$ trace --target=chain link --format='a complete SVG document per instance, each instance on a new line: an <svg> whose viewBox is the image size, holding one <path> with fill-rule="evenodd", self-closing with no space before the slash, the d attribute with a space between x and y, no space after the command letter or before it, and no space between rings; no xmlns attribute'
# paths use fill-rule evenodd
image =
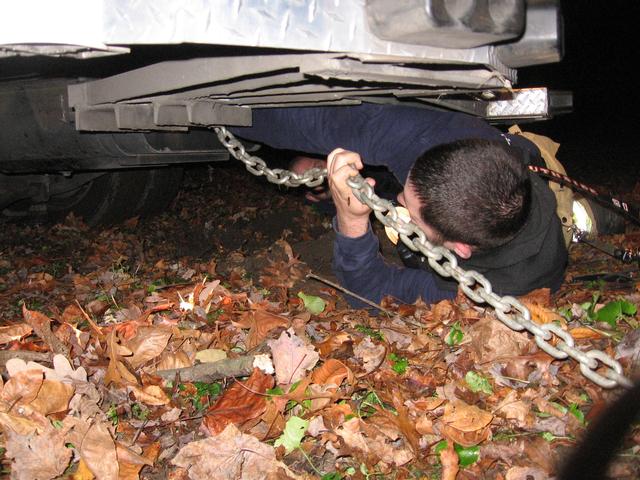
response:
<svg viewBox="0 0 640 480"><path fill-rule="evenodd" d="M531 320L531 313L522 303L512 296L501 296L494 293L490 281L477 271L462 269L453 253L444 247L432 244L421 229L411 221L406 221L401 218L392 202L379 197L361 175L356 175L347 179L347 183L352 189L355 197L373 210L374 214L383 225L397 231L402 242L413 251L418 251L426 257L431 268L443 277L452 277L458 282L462 291L475 302L488 304L494 308L498 319L515 331L527 331L532 334L538 347L556 359L565 359L569 357L577 361L584 376L603 388L612 388L618 385L631 388L632 382L624 376L621 364L602 351L594 350L584 352L576 348L572 335L554 324L538 325ZM270 182L293 187L304 185L311 187L321 184L327 175L327 170L315 168L300 174L280 169L270 170L263 160L248 153L242 144L225 127L213 127L219 139L235 158L243 162L248 170L255 175L264 175ZM550 341L557 339L555 347Z"/></svg>

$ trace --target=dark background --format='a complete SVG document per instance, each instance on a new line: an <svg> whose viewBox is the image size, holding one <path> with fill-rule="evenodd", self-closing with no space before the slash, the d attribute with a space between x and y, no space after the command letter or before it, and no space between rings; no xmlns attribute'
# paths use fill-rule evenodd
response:
<svg viewBox="0 0 640 480"><path fill-rule="evenodd" d="M579 179L628 191L634 187L640 175L640 159L637 154L640 134L637 130L639 105L637 91L640 80L638 69L640 42L640 9L637 1L591 1L570 0L561 2L565 27L565 57L560 63L519 70L519 86L545 86L561 90L572 90L574 95L574 107L573 112L548 121L527 125L526 129L547 135L560 143L559 159L565 164L569 174Z"/></svg>

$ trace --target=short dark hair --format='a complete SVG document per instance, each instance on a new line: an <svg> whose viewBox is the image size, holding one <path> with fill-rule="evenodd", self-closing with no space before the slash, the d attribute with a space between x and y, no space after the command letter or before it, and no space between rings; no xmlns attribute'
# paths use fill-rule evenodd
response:
<svg viewBox="0 0 640 480"><path fill-rule="evenodd" d="M436 230L443 240L464 242L479 250L484 250L505 244L515 236L525 224L531 207L531 181L526 167L518 149L512 148L502 142L479 139L457 141L437 146L426 151L417 159L409 174L409 180L422 205L420 212L423 221Z"/></svg>

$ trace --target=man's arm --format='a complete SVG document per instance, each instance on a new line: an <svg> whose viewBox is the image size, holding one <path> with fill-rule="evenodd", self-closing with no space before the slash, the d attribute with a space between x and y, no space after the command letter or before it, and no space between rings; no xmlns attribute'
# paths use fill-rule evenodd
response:
<svg viewBox="0 0 640 480"><path fill-rule="evenodd" d="M405 303L413 303L420 297L427 303L434 303L444 299L455 298L456 292L438 288L430 271L398 267L387 264L379 253L378 240L369 227L367 232L360 237L354 238L344 235L338 231L334 245L333 262L333 269L341 284L346 288L361 296L378 303L386 294L394 297ZM349 301L353 306L360 307L365 306L361 302ZM338 230L335 220L334 228Z"/></svg>
<svg viewBox="0 0 640 480"><path fill-rule="evenodd" d="M329 185L336 209L334 225L337 235L334 247L334 271L344 286L358 294L378 303L384 295L391 295L406 303L413 303L419 296L429 303L456 296L454 292L439 290L431 274L425 271L399 268L387 265L378 253L378 241L371 231L369 220L371 209L355 198L351 189L346 183L349 178L357 174L364 167L359 154L338 148L330 153L327 160L327 165ZM366 180L373 185L373 179Z"/></svg>

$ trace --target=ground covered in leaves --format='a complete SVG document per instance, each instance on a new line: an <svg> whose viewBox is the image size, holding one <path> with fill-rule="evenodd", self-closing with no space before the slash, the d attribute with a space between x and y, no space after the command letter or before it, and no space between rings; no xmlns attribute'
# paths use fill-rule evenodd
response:
<svg viewBox="0 0 640 480"><path fill-rule="evenodd" d="M171 211L155 219L92 230L73 217L53 226L4 224L0 257L0 352L4 381L0 386L0 417L3 472L17 479L167 479L353 478L548 479L583 434L585 427L618 392L603 390L582 377L574 361L557 361L541 351L529 335L514 332L497 321L493 312L462 297L434 305L400 305L388 298L382 311L349 309L342 293L306 276L310 272L330 277L330 217L303 203L302 195L278 189L233 166L193 170ZM524 299L537 323L555 322L573 334L580 349L599 349L620 360L629 376L637 374L640 361L640 334L636 310L640 300L637 266L625 266L581 244L572 248L567 282L556 296L540 290ZM611 469L612 478L639 478L640 430L636 425ZM627 234L606 239L622 246L640 247L640 235L630 227ZM615 283L583 276L604 272L621 272Z"/></svg>

